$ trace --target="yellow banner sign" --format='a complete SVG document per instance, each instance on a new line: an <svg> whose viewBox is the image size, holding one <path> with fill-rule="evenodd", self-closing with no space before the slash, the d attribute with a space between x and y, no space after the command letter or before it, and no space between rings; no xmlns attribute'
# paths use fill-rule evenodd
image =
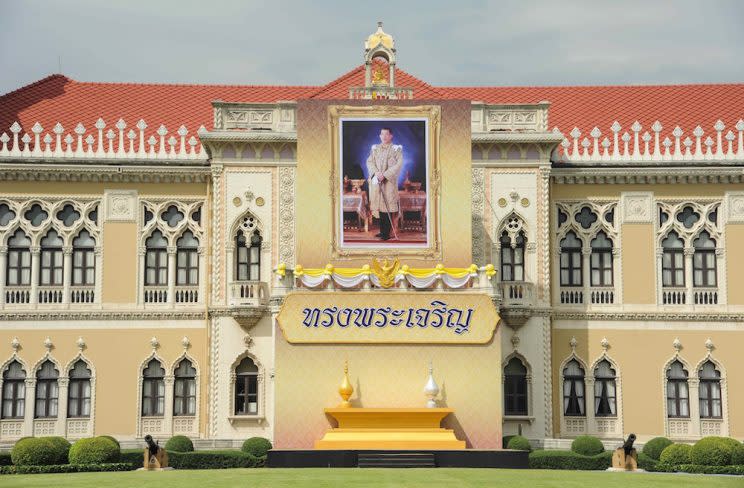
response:
<svg viewBox="0 0 744 488"><path fill-rule="evenodd" d="M276 319L286 340L291 343L432 343L481 344L491 341L500 317L490 297L480 293L367 292L294 292L287 296Z"/></svg>

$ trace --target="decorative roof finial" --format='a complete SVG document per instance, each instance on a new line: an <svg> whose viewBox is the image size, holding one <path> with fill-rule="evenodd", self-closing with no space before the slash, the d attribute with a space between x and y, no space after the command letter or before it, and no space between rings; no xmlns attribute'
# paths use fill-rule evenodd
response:
<svg viewBox="0 0 744 488"><path fill-rule="evenodd" d="M679 338L675 338L673 342L673 348L675 349L676 353L679 353L682 348L682 344Z"/></svg>
<svg viewBox="0 0 744 488"><path fill-rule="evenodd" d="M81 352L86 348L86 344L82 336L79 336L79 337L76 342L76 344L80 352Z"/></svg>
<svg viewBox="0 0 744 488"><path fill-rule="evenodd" d="M53 347L53 343L50 338L48 335L43 342L45 348L47 351L47 353L50 353Z"/></svg>
<svg viewBox="0 0 744 488"><path fill-rule="evenodd" d="M715 348L715 346L711 338L708 338L705 342L705 346L708 351L709 355Z"/></svg>
<svg viewBox="0 0 744 488"><path fill-rule="evenodd" d="M190 341L187 336L184 336L181 341L184 350L187 350L190 346L191 345Z"/></svg>
<svg viewBox="0 0 744 488"><path fill-rule="evenodd" d="M572 337L569 342L569 344L572 350L572 353L576 354L575 353L576 347L578 343L578 342L576 338L572 336Z"/></svg>
<svg viewBox="0 0 744 488"><path fill-rule="evenodd" d="M158 340L154 335L150 340L150 344L153 350L153 351L157 350L160 345L160 344Z"/></svg>
<svg viewBox="0 0 744 488"><path fill-rule="evenodd" d="M21 344L18 338L19 337L14 337L11 342L11 348L13 349L14 353L17 353L20 348Z"/></svg>
<svg viewBox="0 0 744 488"><path fill-rule="evenodd" d="M603 350L606 353L610 345L608 339L605 337L604 336L600 343Z"/></svg>

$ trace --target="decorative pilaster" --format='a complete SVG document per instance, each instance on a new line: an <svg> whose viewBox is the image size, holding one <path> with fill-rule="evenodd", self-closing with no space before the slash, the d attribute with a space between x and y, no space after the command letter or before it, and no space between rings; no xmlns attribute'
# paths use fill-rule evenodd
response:
<svg viewBox="0 0 744 488"><path fill-rule="evenodd" d="M176 246L168 246L167 251L168 259L167 257L168 265L167 274L168 282L167 301L170 306L173 307L175 303L176 270L176 256L177 250Z"/></svg>
<svg viewBox="0 0 744 488"><path fill-rule="evenodd" d="M212 188L213 206L212 227L212 237L213 241L212 246L213 251L212 274L212 301L215 303L224 303L221 299L223 296L223 261L216 251L222 249L223 231L224 226L223 219L224 166L220 164L212 164L211 168Z"/></svg>
<svg viewBox="0 0 744 488"><path fill-rule="evenodd" d="M174 381L175 379L173 375L166 375L164 378L165 395L164 400L165 404L164 407L164 417L163 434L167 436L172 435L173 429L173 420L174 388Z"/></svg>
<svg viewBox="0 0 744 488"><path fill-rule="evenodd" d="M7 270L7 254L8 250L7 246L0 246L0 270ZM0 306L4 305L5 301L5 284L6 280L5 277L0 276Z"/></svg>
<svg viewBox="0 0 744 488"><path fill-rule="evenodd" d="M72 246L63 246L63 290L62 303L65 307L69 306L70 300L72 268Z"/></svg>
<svg viewBox="0 0 744 488"><path fill-rule="evenodd" d="M34 377L27 377L25 381L24 428L23 426L24 436L33 437L34 425L35 404L36 380Z"/></svg>
<svg viewBox="0 0 744 488"><path fill-rule="evenodd" d="M33 246L30 248L31 256L31 288L30 299L29 303L34 304L38 304L38 291L40 268L40 246Z"/></svg>
<svg viewBox="0 0 744 488"><path fill-rule="evenodd" d="M56 429L56 435L66 437L67 433L68 396L69 384L69 379L66 375L58 378L58 411Z"/></svg>

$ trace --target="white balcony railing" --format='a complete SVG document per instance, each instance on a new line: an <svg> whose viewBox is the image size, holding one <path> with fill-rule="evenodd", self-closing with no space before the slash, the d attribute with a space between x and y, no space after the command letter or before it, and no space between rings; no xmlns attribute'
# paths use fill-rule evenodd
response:
<svg viewBox="0 0 744 488"><path fill-rule="evenodd" d="M230 301L231 305L257 306L264 305L268 302L269 295L268 284L260 281L237 281L230 284Z"/></svg>
<svg viewBox="0 0 744 488"><path fill-rule="evenodd" d="M72 286L70 290L70 304L91 304L95 302L95 286Z"/></svg>
<svg viewBox="0 0 744 488"><path fill-rule="evenodd" d="M591 287L588 292L590 299L591 304L596 305L609 305L615 303L615 287Z"/></svg>
<svg viewBox="0 0 744 488"><path fill-rule="evenodd" d="M683 287L665 287L662 291L662 305L687 305L687 289Z"/></svg>
<svg viewBox="0 0 744 488"><path fill-rule="evenodd" d="M561 287L559 291L560 303L568 305L579 305L584 304L584 289L580 287Z"/></svg>
<svg viewBox="0 0 744 488"><path fill-rule="evenodd" d="M145 286L144 291L144 302L151 304L164 304L168 303L168 286Z"/></svg>
<svg viewBox="0 0 744 488"><path fill-rule="evenodd" d="M532 282L516 281L511 281L509 282L502 282L499 284L502 302L505 306L529 306L533 304L533 292L534 286Z"/></svg>
<svg viewBox="0 0 744 488"><path fill-rule="evenodd" d="M717 305L719 302L719 293L718 288L714 287L707 287L703 288L693 288L693 305Z"/></svg>
<svg viewBox="0 0 744 488"><path fill-rule="evenodd" d="M199 302L199 285L193 286L175 286L175 302L178 304L191 304Z"/></svg>
<svg viewBox="0 0 744 488"><path fill-rule="evenodd" d="M26 304L30 303L31 293L31 286L6 286L5 291L5 304L7 305Z"/></svg>
<svg viewBox="0 0 744 488"><path fill-rule="evenodd" d="M38 302L40 305L53 304L61 304L63 301L64 291L63 286L59 285L54 285L50 286L38 286Z"/></svg>

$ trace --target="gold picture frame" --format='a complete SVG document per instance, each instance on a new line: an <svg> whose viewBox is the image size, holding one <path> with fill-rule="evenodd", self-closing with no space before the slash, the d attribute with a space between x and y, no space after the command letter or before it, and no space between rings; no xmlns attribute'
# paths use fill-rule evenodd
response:
<svg viewBox="0 0 744 488"><path fill-rule="evenodd" d="M383 105L369 106L351 106L329 105L328 110L328 129L332 156L329 183L329 189L331 200L332 221L331 252L334 259L352 259L366 257L405 256L413 256L425 259L441 259L440 218L439 204L441 191L441 176L439 160L439 151L441 119L441 107L436 105L406 106ZM427 226L427 239L426 246L404 246L386 245L378 248L370 247L343 246L342 232L343 228L343 221L339 221L342 189L340 167L341 163L340 146L340 119L417 119L427 119L428 125L428 151Z"/></svg>

